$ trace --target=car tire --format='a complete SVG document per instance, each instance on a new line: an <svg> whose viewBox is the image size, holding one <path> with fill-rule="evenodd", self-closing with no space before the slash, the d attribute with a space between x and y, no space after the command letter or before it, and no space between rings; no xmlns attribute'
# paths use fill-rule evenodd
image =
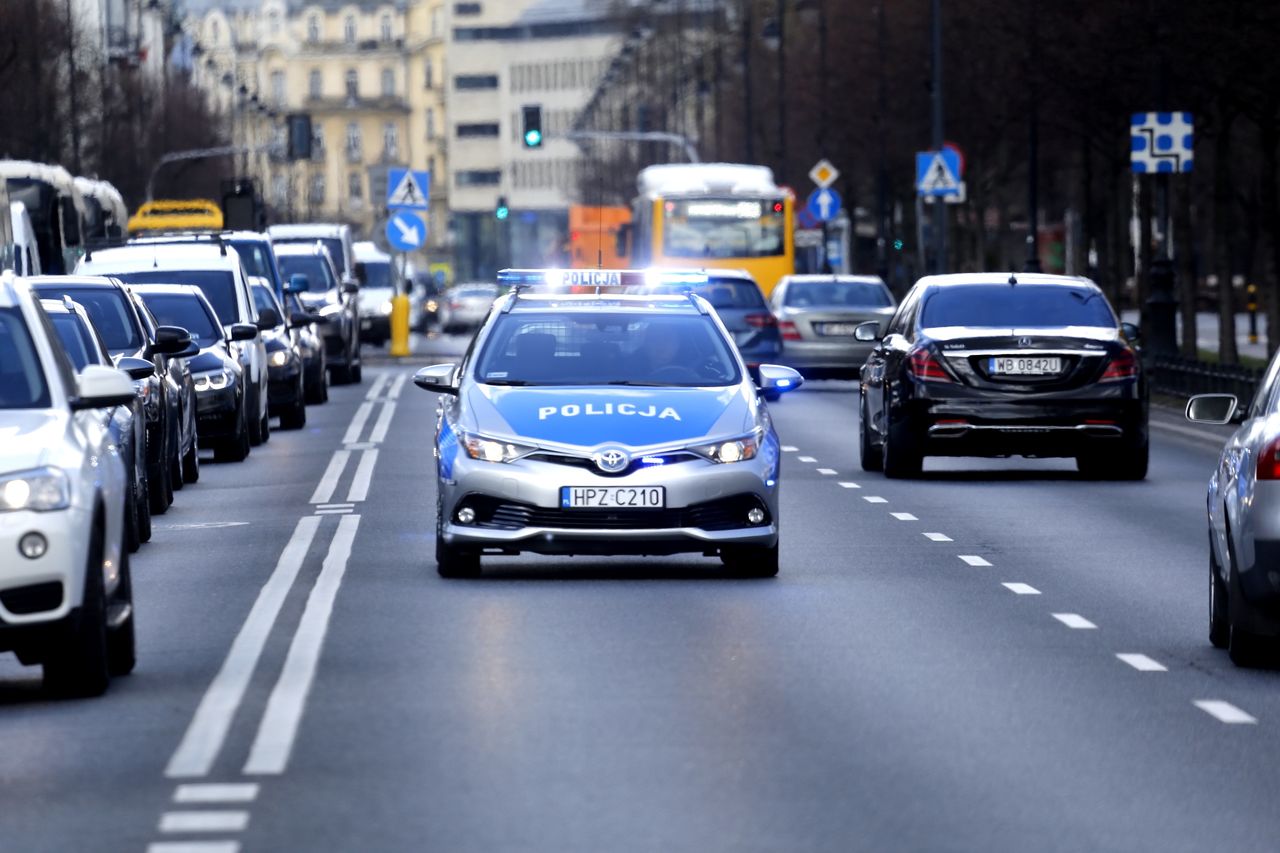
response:
<svg viewBox="0 0 1280 853"><path fill-rule="evenodd" d="M141 543L139 526L138 503L136 492L137 484L131 480L127 485L125 497L124 529L126 550L130 553L136 553L140 548Z"/></svg>
<svg viewBox="0 0 1280 853"><path fill-rule="evenodd" d="M189 483L195 483L199 481L200 475L199 450L198 437L193 436L191 446L183 457L182 462L182 471L184 480Z"/></svg>
<svg viewBox="0 0 1280 853"><path fill-rule="evenodd" d="M271 432L270 417L269 410L263 414L259 427L259 431L261 438L261 444L265 444L270 441Z"/></svg>
<svg viewBox="0 0 1280 853"><path fill-rule="evenodd" d="M69 623L66 633L42 663L45 687L57 695L71 697L100 696L107 688L109 681L105 594L103 586L103 550L105 546L104 522L100 518L95 524L90 543L83 599L76 615Z"/></svg>
<svg viewBox="0 0 1280 853"><path fill-rule="evenodd" d="M215 450L215 459L220 462L240 462L245 460L250 452L250 444L247 427L244 422L243 413L236 433L232 438L222 440Z"/></svg>
<svg viewBox="0 0 1280 853"><path fill-rule="evenodd" d="M150 502L148 497L149 483L145 476L137 485L135 495L138 523L138 538L140 543L145 543L150 541L152 537L152 523Z"/></svg>
<svg viewBox="0 0 1280 853"><path fill-rule="evenodd" d="M779 543L775 542L772 547L750 546L729 546L721 549L720 558L727 570L736 576L747 578L762 578L775 577L779 571Z"/></svg>
<svg viewBox="0 0 1280 853"><path fill-rule="evenodd" d="M170 468L167 462L163 462L155 469L155 475L150 479L151 487L151 509L153 515L162 515L166 513L173 501L173 493Z"/></svg>
<svg viewBox="0 0 1280 853"><path fill-rule="evenodd" d="M1232 617L1229 622L1229 633L1227 647L1228 655L1234 665L1241 668L1250 668L1259 666L1263 661L1265 647L1263 639L1240 627L1236 620L1243 609L1242 605L1242 597L1235 550L1229 526L1227 530L1228 590L1228 609Z"/></svg>
<svg viewBox="0 0 1280 853"><path fill-rule="evenodd" d="M301 429L306 426L306 408L300 387L297 402L287 410L281 414L280 420L282 429L292 430Z"/></svg>
<svg viewBox="0 0 1280 853"><path fill-rule="evenodd" d="M441 496L437 494L437 505L435 558L438 575L443 578L474 578L481 574L480 552L449 546L443 539L443 504Z"/></svg>
<svg viewBox="0 0 1280 853"><path fill-rule="evenodd" d="M886 477L897 479L918 476L922 470L924 456L910 421L905 418L896 422L890 419L883 444L882 453L883 471Z"/></svg>
<svg viewBox="0 0 1280 853"><path fill-rule="evenodd" d="M183 464L182 458L177 456L170 462L170 474L169 478L175 492L182 490L186 482L184 477Z"/></svg>
<svg viewBox="0 0 1280 853"><path fill-rule="evenodd" d="M132 591L131 570L129 561L126 557L122 562L119 582L108 612L117 608L127 608L127 614L120 624L108 630L107 643L108 671L111 677L129 675L136 667L136 641Z"/></svg>
<svg viewBox="0 0 1280 853"><path fill-rule="evenodd" d="M1090 479L1128 481L1140 481L1146 478L1149 465L1149 441L1145 438L1138 441L1125 442L1121 449L1092 450L1077 454L1077 468L1082 475Z"/></svg>
<svg viewBox="0 0 1280 853"><path fill-rule="evenodd" d="M869 472L878 472L883 471L883 449L876 447L871 443L869 424L869 415L864 397L860 404L860 459L862 470Z"/></svg>
<svg viewBox="0 0 1280 853"><path fill-rule="evenodd" d="M259 446L264 443L262 428L263 420L256 417L260 407L260 395L255 393L252 402L246 400L247 407L247 411L252 412L251 420L248 420L248 436L250 445L254 447Z"/></svg>
<svg viewBox="0 0 1280 853"><path fill-rule="evenodd" d="M1209 617L1209 640L1215 648L1224 649L1228 647L1230 635L1230 614L1227 588L1221 577L1221 571L1213 549L1211 532L1210 537L1209 563L1210 581Z"/></svg>

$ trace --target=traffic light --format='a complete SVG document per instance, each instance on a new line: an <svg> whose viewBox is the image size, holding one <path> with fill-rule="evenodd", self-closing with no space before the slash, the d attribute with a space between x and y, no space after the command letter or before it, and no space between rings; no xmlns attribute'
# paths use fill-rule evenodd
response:
<svg viewBox="0 0 1280 853"><path fill-rule="evenodd" d="M525 148L534 149L542 147L544 137L542 127L542 107L538 105L528 105L523 107L523 142Z"/></svg>
<svg viewBox="0 0 1280 853"><path fill-rule="evenodd" d="M505 221L509 216L510 212L507 199L505 196L499 196L495 212L495 216L498 221Z"/></svg>

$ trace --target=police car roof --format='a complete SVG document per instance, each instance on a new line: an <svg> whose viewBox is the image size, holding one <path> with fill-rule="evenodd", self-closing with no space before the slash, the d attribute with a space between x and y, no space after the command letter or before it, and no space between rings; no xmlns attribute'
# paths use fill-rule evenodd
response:
<svg viewBox="0 0 1280 853"><path fill-rule="evenodd" d="M682 294L573 293L553 292L523 292L504 295L510 307L504 310L520 313L557 310L588 311L616 310L681 314L703 314L696 303Z"/></svg>

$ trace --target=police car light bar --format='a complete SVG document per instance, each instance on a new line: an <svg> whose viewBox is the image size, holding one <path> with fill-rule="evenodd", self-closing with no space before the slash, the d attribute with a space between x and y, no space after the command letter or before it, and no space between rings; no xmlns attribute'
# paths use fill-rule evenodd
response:
<svg viewBox="0 0 1280 853"><path fill-rule="evenodd" d="M503 269L497 275L498 284L514 288L533 287L543 287L554 290L577 288L623 288L678 284L706 284L709 280L705 272L671 271L659 269L637 270L603 269Z"/></svg>

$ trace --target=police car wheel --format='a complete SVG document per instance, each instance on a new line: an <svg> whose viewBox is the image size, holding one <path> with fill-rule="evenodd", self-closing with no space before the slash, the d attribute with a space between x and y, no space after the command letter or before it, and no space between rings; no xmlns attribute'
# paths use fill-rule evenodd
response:
<svg viewBox="0 0 1280 853"><path fill-rule="evenodd" d="M479 553L466 551L445 544L437 538L436 551L436 563L439 576L445 578L454 578L477 577L481 572Z"/></svg>
<svg viewBox="0 0 1280 853"><path fill-rule="evenodd" d="M730 546L721 549L721 559L726 568L732 573L741 577L775 577L779 571L779 543L771 547L745 546Z"/></svg>

